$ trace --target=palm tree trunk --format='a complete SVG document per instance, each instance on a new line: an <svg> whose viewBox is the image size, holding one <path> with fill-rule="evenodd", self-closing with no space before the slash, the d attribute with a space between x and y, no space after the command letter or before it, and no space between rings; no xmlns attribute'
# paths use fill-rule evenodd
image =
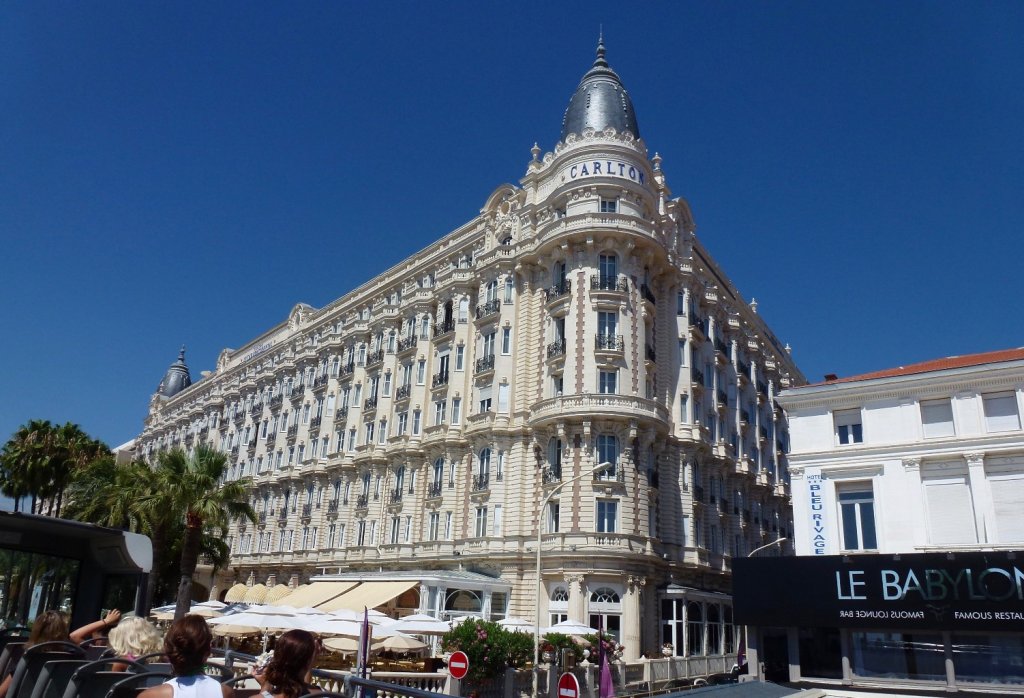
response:
<svg viewBox="0 0 1024 698"><path fill-rule="evenodd" d="M167 528L162 524L153 528L151 539L153 556L152 561L152 567L147 582L146 595L142 611L145 617L152 607L156 589L163 569L166 552Z"/></svg>
<svg viewBox="0 0 1024 698"><path fill-rule="evenodd" d="M188 515L187 519L184 542L182 547L181 568L180 566L181 576L179 584L175 614L175 620L187 614L191 606L191 594L192 580L198 561L202 531L202 521L192 515Z"/></svg>
<svg viewBox="0 0 1024 698"><path fill-rule="evenodd" d="M54 516L59 518L61 509L63 496L64 492L64 486L62 485L58 491L56 503L56 508Z"/></svg>

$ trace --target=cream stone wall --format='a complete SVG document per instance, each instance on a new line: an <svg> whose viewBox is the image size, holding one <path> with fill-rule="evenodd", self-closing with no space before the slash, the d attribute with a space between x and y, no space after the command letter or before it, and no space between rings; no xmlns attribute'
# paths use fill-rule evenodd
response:
<svg viewBox="0 0 1024 698"><path fill-rule="evenodd" d="M561 490L558 532L543 533L544 582L573 579L570 609L587 623L594 588L615 587L628 658L660 646L657 598L668 584L727 592L730 560L791 531L784 419L772 403L777 390L804 382L790 356L697 240L687 202L670 196L658 155L650 159L643 141L610 130L573 135L542 157L537 149L519 186L500 186L475 219L321 310L298 304L285 322L237 350L224 350L213 373L171 399L154 398L137 451L148 459L171 447L209 443L229 453L232 478L249 478L258 523L235 522L228 534L232 557L228 581L307 578L319 572L391 569L471 569L512 583L507 614L532 618L537 605L534 558L541 503L551 488L596 466L599 441L613 435L619 444L614 478L583 477ZM598 531L598 502L618 507L613 531ZM613 394L601 394L600 370L618 372ZM573 178L573 167L602 162L602 173ZM616 272L602 281L601 255L615 255ZM288 412L288 422L267 439L261 430ZM445 460L440 488L432 487L434 462ZM480 451L490 448L488 477L480 476ZM600 312L615 318L616 330L602 333ZM329 531L344 524L345 540L329 544ZM551 450L552 438L562 440L560 469ZM554 266L564 262L567 286L560 286ZM478 509L487 508L486 528L478 532ZM438 402L444 404L444 423L434 420ZM431 513L437 513L437 541L431 534ZM398 542L392 542L391 521L398 519ZM361 522L366 528L362 545L355 540ZM507 354L502 345L505 330L511 333ZM495 531L496 508L501 507L500 531Z"/></svg>

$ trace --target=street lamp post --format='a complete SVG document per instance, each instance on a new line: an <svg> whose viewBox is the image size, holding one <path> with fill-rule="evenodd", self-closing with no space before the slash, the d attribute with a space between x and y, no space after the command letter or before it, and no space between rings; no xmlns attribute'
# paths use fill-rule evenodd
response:
<svg viewBox="0 0 1024 698"><path fill-rule="evenodd" d="M547 505L553 496L566 486L585 477L594 475L613 467L616 464L609 462L603 462L591 469L562 482L553 488L541 502L538 518L538 525L536 555L536 571L537 591L535 617L533 694L535 698L538 696L539 682L540 637L540 602L543 592L541 572L541 551L544 515Z"/></svg>
<svg viewBox="0 0 1024 698"><path fill-rule="evenodd" d="M787 541L788 537L781 537L777 539L759 547L750 552L747 556L748 558L752 558L755 554L761 551L783 543ZM743 625L743 636L744 654L749 653L749 626ZM737 668L740 668L740 658L737 656ZM764 678L760 676L760 680L764 681Z"/></svg>

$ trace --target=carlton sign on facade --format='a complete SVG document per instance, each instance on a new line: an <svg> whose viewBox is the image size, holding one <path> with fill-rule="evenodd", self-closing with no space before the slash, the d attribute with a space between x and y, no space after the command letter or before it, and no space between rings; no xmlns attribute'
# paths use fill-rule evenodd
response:
<svg viewBox="0 0 1024 698"><path fill-rule="evenodd" d="M628 161L613 159L593 159L580 162L567 166L561 173L561 180L573 181L593 177L612 177L630 180L642 186L646 186L646 176L642 167Z"/></svg>
<svg viewBox="0 0 1024 698"><path fill-rule="evenodd" d="M890 628L1016 630L1024 623L1024 552L1004 552L841 556L737 559L733 561L734 610L737 623L759 626Z"/></svg>

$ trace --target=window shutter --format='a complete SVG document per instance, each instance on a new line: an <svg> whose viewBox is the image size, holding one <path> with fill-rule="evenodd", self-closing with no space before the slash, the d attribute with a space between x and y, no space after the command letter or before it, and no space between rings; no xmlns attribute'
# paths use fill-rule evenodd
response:
<svg viewBox="0 0 1024 698"><path fill-rule="evenodd" d="M932 545L951 544L964 544L977 543L977 534L970 488L964 476L950 478L924 480L929 523L929 540Z"/></svg>
<svg viewBox="0 0 1024 698"><path fill-rule="evenodd" d="M990 488L992 493L999 543L1015 543L1024 541L1024 509L1021 504L1024 500L1024 478L1016 477L1004 479L990 479Z"/></svg>

